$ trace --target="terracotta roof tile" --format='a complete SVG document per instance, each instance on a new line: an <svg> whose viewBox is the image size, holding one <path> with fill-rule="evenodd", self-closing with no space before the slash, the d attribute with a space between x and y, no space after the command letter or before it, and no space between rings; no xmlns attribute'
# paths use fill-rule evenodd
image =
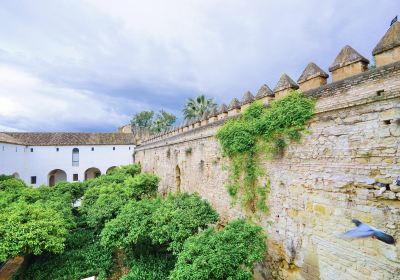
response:
<svg viewBox="0 0 400 280"><path fill-rule="evenodd" d="M130 145L135 143L133 134L129 133L81 133L59 132L48 133L46 132L4 132L0 133L0 142L7 142L6 137L13 139L15 144L20 144L32 146L58 146L81 145Z"/></svg>

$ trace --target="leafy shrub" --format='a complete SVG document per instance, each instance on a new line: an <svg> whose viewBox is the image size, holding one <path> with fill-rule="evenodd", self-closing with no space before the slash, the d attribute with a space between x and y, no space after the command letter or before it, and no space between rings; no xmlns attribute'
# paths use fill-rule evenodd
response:
<svg viewBox="0 0 400 280"><path fill-rule="evenodd" d="M261 261L266 249L265 241L265 237L262 232L262 228L249 223L244 220L237 220L229 223L223 230L217 231L212 227L199 234L186 239L183 250L178 256L177 262L174 269L170 275L170 279L177 280L184 280L188 279L199 280L213 279L217 280L230 279L252 279L252 269L255 262Z"/></svg>
<svg viewBox="0 0 400 280"><path fill-rule="evenodd" d="M155 210L161 203L161 199L153 199L151 200L148 199L140 201L132 201L124 207L116 218L106 223L104 228L101 233L101 245L114 248L126 248L135 245L141 241L149 238L149 232L153 226L152 216Z"/></svg>
<svg viewBox="0 0 400 280"><path fill-rule="evenodd" d="M73 183L67 182L58 182L54 187L55 192L59 193L60 194L69 194L71 197L73 201L82 197L87 188L87 185L81 182L71 182Z"/></svg>
<svg viewBox="0 0 400 280"><path fill-rule="evenodd" d="M258 210L265 212L269 209L265 205L267 187L261 186L258 181L261 176L265 175L260 165L260 152L264 152L269 157L282 153L285 147L292 141L298 142L301 138L301 132L305 130L305 125L311 118L314 112L314 103L311 99L305 98L299 91L294 91L288 95L272 102L270 108L264 108L263 104L259 102L253 102L245 111L242 115L235 119L227 121L222 128L219 129L216 136L222 148L223 154L231 159L230 176L227 186L228 192L235 202L239 194L241 205L246 209L254 213Z"/></svg>
<svg viewBox="0 0 400 280"><path fill-rule="evenodd" d="M132 194L133 197L138 200L143 198L150 197L154 197L157 193L158 185L160 180L159 177L153 174L149 173L143 173L134 177L130 177L128 178L124 181L124 185L131 190Z"/></svg>
<svg viewBox="0 0 400 280"><path fill-rule="evenodd" d="M48 254L33 258L32 264L24 274L24 279L31 280L77 280L97 274L98 280L107 279L108 275L113 267L112 251L100 246L98 238L93 231L89 230L80 229L69 234L67 238L65 251L59 255Z"/></svg>
<svg viewBox="0 0 400 280"><path fill-rule="evenodd" d="M175 196L171 195L167 197L155 211L152 216L153 226L150 232L150 236L153 241L162 244L168 244L168 248L176 255L182 248L184 241L190 236L198 232L198 230L206 228L208 224L216 222L219 217L216 211L212 208L208 202L204 200L197 194L191 194L183 193Z"/></svg>
<svg viewBox="0 0 400 280"><path fill-rule="evenodd" d="M181 249L184 241L190 236L198 232L199 229L206 228L208 224L218 221L218 215L212 207L206 201L201 199L197 194L188 194L184 193L176 196L170 196L165 199L144 200L137 202L132 202L122 209L120 213L117 217L106 224L101 234L103 245L121 248L131 245L136 245L140 240L149 239L155 244L165 245L176 255Z"/></svg>
<svg viewBox="0 0 400 280"><path fill-rule="evenodd" d="M0 213L0 261L4 261L12 257L20 255L32 254L37 255L47 252L59 253L63 251L65 238L67 234L67 230L68 224L63 217L63 215L48 205L38 202L32 204L28 204L24 202L13 203L8 207L3 209Z"/></svg>
<svg viewBox="0 0 400 280"><path fill-rule="evenodd" d="M0 174L0 182L3 181L11 179L15 179L15 177L11 175L8 175Z"/></svg>
<svg viewBox="0 0 400 280"><path fill-rule="evenodd" d="M148 254L144 255L136 256L130 259L129 263L130 271L127 275L122 277L121 280L163 280L167 279L170 272L173 268L175 263L175 258L169 255L161 254Z"/></svg>
<svg viewBox="0 0 400 280"><path fill-rule="evenodd" d="M80 211L85 215L88 225L92 227L101 228L103 227L104 223L110 220L116 216L121 208L128 202L131 197L131 193L130 189L123 185L119 184L111 183L113 184L106 184L95 187L88 189L84 196L82 201L82 205Z"/></svg>

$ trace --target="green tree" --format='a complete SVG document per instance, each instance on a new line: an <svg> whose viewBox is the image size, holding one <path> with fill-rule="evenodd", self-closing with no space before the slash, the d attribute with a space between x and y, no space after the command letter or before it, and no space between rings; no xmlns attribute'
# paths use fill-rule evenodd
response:
<svg viewBox="0 0 400 280"><path fill-rule="evenodd" d="M68 224L65 220L62 214L44 203L37 202L33 204L29 204L21 201L21 202L12 203L9 207L5 208L0 211L0 262L4 261L15 256L32 254L39 255L44 252L61 253L64 249L64 243L68 230Z"/></svg>
<svg viewBox="0 0 400 280"><path fill-rule="evenodd" d="M24 274L22 279L31 280L63 280L68 279L77 280L96 275L96 279L105 280L111 271L114 265L112 251L100 245L98 237L93 230L83 229L78 229L70 232L67 236L65 250L60 254L45 254L33 258L32 263Z"/></svg>
<svg viewBox="0 0 400 280"><path fill-rule="evenodd" d="M170 276L171 280L184 280L188 279L199 280L205 280L209 279L220 280L230 279L233 280L252 279L252 270L254 263L262 260L266 249L265 240L265 236L262 232L262 228L245 221L246 220L236 220L229 223L224 229L217 231L212 227L203 232L188 238L184 244L183 251L179 254L175 267Z"/></svg>
<svg viewBox="0 0 400 280"><path fill-rule="evenodd" d="M152 220L152 216L154 212L159 206L162 203L160 199L148 199L140 201L132 201L125 205L118 216L114 219L106 223L104 228L101 233L101 244L107 247L120 249L130 247L144 240L149 240L149 232L154 225Z"/></svg>
<svg viewBox="0 0 400 280"><path fill-rule="evenodd" d="M103 228L104 223L116 217L120 210L129 200L133 196L129 188L122 184L111 183L98 186L90 189L85 193L80 210L84 215L86 217L87 223L90 226L99 229Z"/></svg>
<svg viewBox="0 0 400 280"><path fill-rule="evenodd" d="M132 195L132 197L138 200L145 198L153 197L156 196L160 179L159 177L153 174L149 173L143 173L134 177L130 177L128 178L124 181L124 185L131 191Z"/></svg>
<svg viewBox="0 0 400 280"><path fill-rule="evenodd" d="M176 120L176 116L172 114L170 114L163 110L160 110L150 128L150 132L153 133L158 133L163 131L169 128L174 124Z"/></svg>
<svg viewBox="0 0 400 280"><path fill-rule="evenodd" d="M184 116L185 120L189 120L193 119L200 118L203 116L204 112L208 112L210 111L217 106L213 99L212 98L208 98L207 99L205 95L201 95L193 99L194 98L189 98L186 103L183 110L182 109Z"/></svg>
<svg viewBox="0 0 400 280"><path fill-rule="evenodd" d="M197 194L182 193L175 196L169 195L154 212L152 217L154 226L150 231L150 236L153 241L162 244L168 244L168 249L174 254L178 254L182 247L185 240L190 236L207 227L208 225L217 221L219 217L217 213L206 200L204 200Z"/></svg>
<svg viewBox="0 0 400 280"><path fill-rule="evenodd" d="M133 127L138 127L145 128L149 128L152 124L153 123L154 111L141 111L143 112L136 113L133 117L131 121L132 128Z"/></svg>

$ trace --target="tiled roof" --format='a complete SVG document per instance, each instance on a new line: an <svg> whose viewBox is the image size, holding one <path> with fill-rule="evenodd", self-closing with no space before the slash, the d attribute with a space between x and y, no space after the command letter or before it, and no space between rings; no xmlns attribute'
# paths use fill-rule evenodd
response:
<svg viewBox="0 0 400 280"><path fill-rule="evenodd" d="M23 144L22 142L14 138L9 135L8 135L5 133L0 132L0 143L6 143L19 144Z"/></svg>
<svg viewBox="0 0 400 280"><path fill-rule="evenodd" d="M59 132L47 133L49 132L0 132L0 142L10 143L31 146L58 146L81 145L129 145L135 143L133 134L129 133L81 133Z"/></svg>

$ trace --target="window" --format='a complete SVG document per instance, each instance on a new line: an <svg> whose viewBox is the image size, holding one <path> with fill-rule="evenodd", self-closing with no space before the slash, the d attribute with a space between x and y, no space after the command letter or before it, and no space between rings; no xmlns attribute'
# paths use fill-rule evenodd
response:
<svg viewBox="0 0 400 280"><path fill-rule="evenodd" d="M113 147L114 152L115 151L115 147Z"/></svg>
<svg viewBox="0 0 400 280"><path fill-rule="evenodd" d="M33 148L30 148L30 152L33 152Z"/></svg>
<svg viewBox="0 0 400 280"><path fill-rule="evenodd" d="M79 150L78 148L74 148L72 151L72 166L79 166Z"/></svg>
<svg viewBox="0 0 400 280"><path fill-rule="evenodd" d="M92 146L91 151L94 151L94 147L93 148Z"/></svg>
<svg viewBox="0 0 400 280"><path fill-rule="evenodd" d="M56 149L57 153L59 150L58 146Z"/></svg>
<svg viewBox="0 0 400 280"><path fill-rule="evenodd" d="M31 176L31 181L30 179L31 184L36 184L37 178L36 180L36 176Z"/></svg>
<svg viewBox="0 0 400 280"><path fill-rule="evenodd" d="M73 181L78 181L79 179L78 178L78 174L73 174Z"/></svg>

